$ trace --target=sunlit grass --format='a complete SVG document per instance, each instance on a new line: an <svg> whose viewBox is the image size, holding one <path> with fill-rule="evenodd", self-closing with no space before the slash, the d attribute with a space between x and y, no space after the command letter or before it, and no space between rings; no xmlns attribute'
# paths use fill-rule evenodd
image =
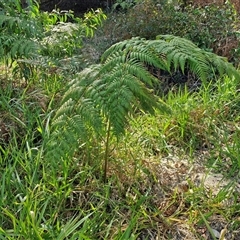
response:
<svg viewBox="0 0 240 240"><path fill-rule="evenodd" d="M239 116L239 95L236 81L225 78L201 88L196 92L191 93L186 89L168 93L165 99L172 109L172 115L156 112L154 117L141 112L137 113L127 130L125 136L119 140L111 139L109 158L108 183L102 183L101 163L104 156L104 142L91 141L92 145L82 145L71 160L67 157L56 162L45 160L45 141L51 132L50 125L54 107L58 102L55 98L64 83L52 78L53 85L43 84L13 87L5 84L1 91L1 122L7 129L7 140L1 136L1 149L0 160L1 164L0 219L0 239L124 239L175 239L185 235L193 239L200 239L204 236L200 229L205 233L215 227L213 223L217 218L233 234L238 231L240 224L239 217L240 207L238 194L230 188L239 180ZM219 190L216 196L212 190L205 188L202 178L197 185L195 176L199 166L206 179L212 172L221 173L230 183Z"/></svg>

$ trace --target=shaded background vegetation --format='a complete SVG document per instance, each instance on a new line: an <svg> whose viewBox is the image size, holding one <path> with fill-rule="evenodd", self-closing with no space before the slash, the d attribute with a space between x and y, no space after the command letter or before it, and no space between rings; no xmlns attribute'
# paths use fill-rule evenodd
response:
<svg viewBox="0 0 240 240"><path fill-rule="evenodd" d="M102 0L78 0L80 1L74 0L60 0L62 1L56 0L41 0L40 2L39 0L40 6L40 7L42 10L46 10L50 11L57 8L63 10L72 10L76 13L83 12L88 10L92 8L105 7L107 6L107 2Z"/></svg>
<svg viewBox="0 0 240 240"><path fill-rule="evenodd" d="M116 3L117 2L124 2L124 1L112 0L60 0L38 0L39 4L40 2L40 7L44 10L48 10L50 11L55 8L59 8L62 10L73 10L76 12L81 12L91 8L100 7L109 7ZM178 0L179 3L186 6L191 4L195 6L205 6L213 4L220 6L224 5L225 1L221 0ZM230 0L230 2L235 5L234 6L239 13L240 10L240 2L237 0ZM25 0L22 0L23 4L27 4ZM127 2L134 2L136 1L131 1L126 1Z"/></svg>

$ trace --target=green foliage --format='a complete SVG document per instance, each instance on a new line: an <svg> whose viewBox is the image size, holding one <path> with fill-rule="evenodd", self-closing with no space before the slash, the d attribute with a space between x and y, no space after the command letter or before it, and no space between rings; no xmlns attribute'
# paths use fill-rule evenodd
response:
<svg viewBox="0 0 240 240"><path fill-rule="evenodd" d="M227 188L221 190L217 197L209 195L203 186L197 186L190 180L197 162L197 173L204 167L198 163L204 164L211 157L214 164L210 171L217 171L233 177L236 182L239 169L239 102L238 81L225 77L194 93L180 92L166 96L166 103L171 106L172 114L157 111L155 115L148 114L138 111L123 137L119 138L117 143L115 139L110 138L110 158L108 184L103 184L98 178L99 168L94 169L95 165L99 166L103 156L105 138L93 139L91 135L86 137L87 142L83 147L79 141L73 158L66 153L62 159L56 159L55 155L44 156L49 147L33 140L37 130L43 139L53 132L50 125L54 107L53 103L44 111L40 111L41 94L31 89L21 89L11 88L0 93L0 99L1 117L13 132L8 142L0 145L0 182L1 186L0 197L0 220L1 224L0 231L1 239L89 239L124 239L129 238L136 239L142 237L147 239L160 235L167 239L177 236L179 230L171 229L172 225L180 221L180 228L182 223L192 229L189 233L205 227L198 222L203 222L199 210L213 228L217 218L222 218L216 223L229 223L228 234L239 231L239 194ZM190 188L185 192L177 192L167 180L173 177L182 179L181 171L185 172ZM189 169L185 170L185 165L180 165L181 159L192 161L189 165ZM62 144L61 132L55 146ZM225 201L231 201L230 205L223 205ZM167 226L170 234L164 235ZM89 165L82 161L91 159ZM202 239L197 235L190 239ZM210 147L206 150L206 142ZM19 123L19 129L14 127ZM191 157L187 150L191 150ZM183 155L183 150L188 153Z"/></svg>
<svg viewBox="0 0 240 240"><path fill-rule="evenodd" d="M117 43L111 47L103 54L101 64L91 66L80 73L68 86L68 90L63 97L62 105L56 114L53 122L54 134L55 137L48 144L50 152L47 154L58 159L72 157L79 145L84 144L92 138L90 133L94 133L97 138L102 137L105 141L106 146L105 153L105 167L108 159L110 131L117 137L121 136L124 132L127 124L132 115L136 109L141 109L146 112L153 114L156 109L167 111L165 105L152 93L151 89L159 80L149 73L147 66L152 66L159 69L170 72L180 68L183 73L187 67L199 77L202 81L206 82L208 76L216 71L218 75L227 74L231 77L239 77L239 74L233 66L224 59L212 53L205 52L189 41L181 38L168 35L157 36L157 40L147 40L139 38L135 38Z"/></svg>
<svg viewBox="0 0 240 240"><path fill-rule="evenodd" d="M0 131L5 126L7 133L0 136L0 182L1 186L0 197L0 207L1 211L0 218L0 239L76 239L84 234L89 225L86 224L84 229L78 227L85 223L90 217L94 211L84 214L79 210L68 218L60 214L61 207L66 201L71 191L71 184L64 176L69 176L69 169L66 163L63 169L63 175L56 169L51 173L53 162L46 162L43 158L43 148L41 143L44 136L48 134L48 124L51 113L45 115L41 105L44 96L39 90L34 91L31 89L13 89L9 85L7 89L3 88L0 89ZM54 181L48 176L55 176Z"/></svg>
<svg viewBox="0 0 240 240"><path fill-rule="evenodd" d="M38 15L37 8L33 7L34 5L30 0L30 8L23 10L21 7L21 2L17 0L13 1L10 1L6 3L6 1L1 3L2 7L0 15L0 28L1 34L0 43L0 52L1 60L10 61L10 64L13 59L20 58L24 56L28 57L32 52L36 52L38 50L36 44L32 39L38 37L40 32L39 26L36 22L34 18L32 18L33 13Z"/></svg>
<svg viewBox="0 0 240 240"><path fill-rule="evenodd" d="M61 21L56 24L51 26L46 33L46 37L44 37L41 43L43 47L42 54L58 58L70 57L74 54L78 53L83 44L83 38L87 36L88 37L92 37L94 33L98 26L100 26L103 20L106 19L106 15L101 11L103 10L99 9L95 11L92 10L84 14L83 18L76 17L72 14L68 16L72 20L71 22Z"/></svg>
<svg viewBox="0 0 240 240"><path fill-rule="evenodd" d="M216 54L205 51L199 48L189 40L183 38L175 37L167 35L163 36L159 35L161 36L157 36L157 39L162 39L162 45L163 46L159 47L160 53L166 56L167 61L170 69L176 70L180 68L183 74L187 67L203 81L210 80L209 76L211 77L213 72L219 76L226 74L231 77L239 78L239 74L237 70L236 70L231 63L227 62L227 59L216 55Z"/></svg>
<svg viewBox="0 0 240 240"><path fill-rule="evenodd" d="M137 2L141 2L138 0L116 0L112 7L113 10L118 10L116 9L122 10L124 11L129 9L133 7Z"/></svg>
<svg viewBox="0 0 240 240"><path fill-rule="evenodd" d="M17 22L9 17L7 30L2 27L3 35L11 37L11 32L16 32L16 39L4 47L7 53L12 50L12 44L21 33L36 44L32 50L22 50L8 56L29 67L34 74L35 82L20 84L21 78L15 78L11 84L6 84L7 77L1 74L0 101L0 224L0 239L142 239L160 238L165 239L182 238L183 228L185 233L191 233L189 239L200 239L206 236L198 236L203 229L202 223L212 227L219 223L227 229L227 234L233 238L239 235L239 194L230 188L237 180L240 165L239 160L240 149L239 138L239 74L225 59L204 51L185 39L168 35L159 35L157 40L147 40L140 38L135 38L115 44L104 53L100 64L90 66L75 76L68 86L65 82L82 67L80 57L74 55L82 42L77 37L75 26L68 35L73 34L73 46L57 40L47 46L43 44L47 34L49 38L53 30L52 23L64 27L69 23L57 23L66 21L66 15L56 13L40 13L45 31L37 33L32 40L27 27L25 32L18 32ZM192 93L188 91L169 92L162 102L152 91L159 80L152 75L152 68L160 73L191 70L205 83L197 92ZM228 186L222 189L217 196L213 196L202 186L196 186L197 182L191 182L192 176L202 170L206 161L211 163L211 171L221 172L234 178ZM25 10L16 5L16 1L1 1L0 6L9 6L9 16L18 16L21 20ZM102 159L105 163L104 170L108 170L108 184L99 180ZM89 32L96 27L98 20L90 18L86 20L86 26L92 26ZM177 186L185 178L188 182L188 188L183 191ZM57 48L62 45L67 50L60 52L49 52L53 45ZM79 26L81 35L86 35L87 29ZM65 35L54 30L52 37ZM80 45L74 44L75 40L80 41ZM191 163L185 168L187 160ZM184 159L183 167L179 162ZM36 56L30 56L35 51ZM66 86L68 90L63 94Z"/></svg>
<svg viewBox="0 0 240 240"><path fill-rule="evenodd" d="M36 71L34 68L44 67L51 68L55 65L62 65L61 61L66 58L69 63L70 62L69 58L78 53L80 48L82 47L82 39L87 36L93 36L94 31L102 22L106 17L101 10L91 11L85 14L83 18L75 17L72 12L65 12L54 11L50 13L39 11L39 5L34 1L28 1L28 8L22 8L20 0L14 0L16 1L4 2L2 4L2 10L0 13L0 29L1 33L0 42L0 60L4 62L6 66L12 66L13 61L17 61L17 65L13 72L20 72L26 79L34 75L33 70Z"/></svg>
<svg viewBox="0 0 240 240"><path fill-rule="evenodd" d="M129 36L133 37L138 36L150 39L155 39L156 36L160 34L169 34L189 39L203 49L213 51L219 55L221 54L229 58L229 60L234 60L238 54L234 52L238 49L237 36L237 30L239 25L239 21L234 6L227 1L222 7L215 4L209 5L205 7L198 7L188 4L184 6L179 1L151 0L144 0L146 1L141 1L124 14L120 15L117 21L119 22L116 27L114 34L116 38L121 39L121 37Z"/></svg>
<svg viewBox="0 0 240 240"><path fill-rule="evenodd" d="M195 8L187 7L187 14L192 16L191 19L192 21L189 23L190 29L185 33L187 38L188 38L195 42L199 47L215 51L222 47L229 47L225 45L223 45L225 40L226 42L230 38L236 38L236 33L237 25L239 24L239 20L237 18L237 14L234 8L235 7L228 2L230 1L226 1L226 4L220 7L214 4L207 6L203 8ZM237 47L236 45L231 47ZM194 21L194 17L196 18Z"/></svg>

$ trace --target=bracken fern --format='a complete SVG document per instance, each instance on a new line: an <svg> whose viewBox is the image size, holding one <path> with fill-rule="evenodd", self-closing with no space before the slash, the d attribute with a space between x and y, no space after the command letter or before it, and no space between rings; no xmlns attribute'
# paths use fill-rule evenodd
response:
<svg viewBox="0 0 240 240"><path fill-rule="evenodd" d="M221 75L225 73L232 77L239 77L237 70L223 58L200 49L191 42L185 39L167 35L162 36L158 36L156 40L147 40L139 38L135 38L117 43L111 47L104 53L100 64L91 66L81 72L69 85L68 90L63 97L62 105L57 112L53 121L53 134L48 143L48 149L51 148L50 155L52 159L53 155L59 159L73 156L74 152L80 144L89 141L91 133L105 140L105 158L104 179L106 180L107 163L109 151L110 132L118 138L122 135L129 120L136 109L140 109L144 111L153 114L156 108L166 112L168 108L158 97L154 95L152 89L159 80L148 71L147 66L152 66L158 69L170 72L180 68L183 73L187 67L198 76L202 81L206 81L210 73L215 71Z"/></svg>

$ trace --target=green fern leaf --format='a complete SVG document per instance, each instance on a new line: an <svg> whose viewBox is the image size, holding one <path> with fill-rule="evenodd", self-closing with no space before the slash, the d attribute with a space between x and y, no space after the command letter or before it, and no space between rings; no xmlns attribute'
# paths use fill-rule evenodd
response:
<svg viewBox="0 0 240 240"><path fill-rule="evenodd" d="M232 77L239 78L240 76L239 72L235 69L231 63L227 62L225 58L218 56L217 55L203 50L199 48L192 42L186 39L169 35L159 35L156 40L164 41L172 47L171 52L167 52L170 50L168 48L164 48L160 47L159 49L167 55L169 60L168 62L170 65L173 61L174 69L179 65L182 71L186 64L201 80L205 81L207 80L207 76L211 76L211 73L214 73L221 76L221 75L226 74ZM179 54L182 55L180 58Z"/></svg>
<svg viewBox="0 0 240 240"><path fill-rule="evenodd" d="M211 73L226 74L232 77L239 78L239 73L234 67L223 58L211 53L206 52L198 47L189 40L169 35L161 35L155 40L147 40L139 38L135 38L123 41L115 44L105 51L101 59L101 63L97 65L93 65L85 69L81 72L70 82L68 90L63 96L62 105L57 112L53 121L54 142L59 141L63 141L60 155L67 151L73 151L77 147L79 142L89 141L90 135L95 134L102 136L106 134L105 130L106 123L110 122L111 130L116 137L120 137L124 133L126 126L134 113L135 108L154 114L156 109L163 111L170 111L161 99L153 94L152 87L158 80L148 70L149 65L165 71L170 71L178 69L184 72L186 68L189 69L199 77L202 81L207 81Z"/></svg>

